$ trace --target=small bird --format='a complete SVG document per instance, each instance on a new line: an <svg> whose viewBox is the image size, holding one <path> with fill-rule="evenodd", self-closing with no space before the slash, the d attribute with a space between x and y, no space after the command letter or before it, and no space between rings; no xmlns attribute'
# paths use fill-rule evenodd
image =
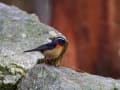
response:
<svg viewBox="0 0 120 90"><path fill-rule="evenodd" d="M44 61L46 64L52 65L59 66L64 53L65 53L65 52L67 48L68 44L67 40L66 40L62 37L58 36L60 37L55 37L51 39L52 41L46 44L44 44L36 48L29 50L23 52L31 52L36 51L40 52L45 56Z"/></svg>

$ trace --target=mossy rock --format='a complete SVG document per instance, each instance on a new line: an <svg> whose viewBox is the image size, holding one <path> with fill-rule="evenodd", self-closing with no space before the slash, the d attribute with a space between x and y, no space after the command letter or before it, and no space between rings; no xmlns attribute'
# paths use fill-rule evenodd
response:
<svg viewBox="0 0 120 90"><path fill-rule="evenodd" d="M36 65L37 60L42 58L45 57L41 54L37 52L25 53L23 53L23 51L34 48L44 43L46 43L48 42L50 37L54 37L56 35L60 36L61 34L56 31L52 28L48 26L41 23L40 22L38 18L35 14L29 14L24 11L21 10L14 6L9 6L2 3L0 3L0 90L15 90L13 89L17 87L16 86L19 80L26 74L27 70L31 69L34 65Z"/></svg>

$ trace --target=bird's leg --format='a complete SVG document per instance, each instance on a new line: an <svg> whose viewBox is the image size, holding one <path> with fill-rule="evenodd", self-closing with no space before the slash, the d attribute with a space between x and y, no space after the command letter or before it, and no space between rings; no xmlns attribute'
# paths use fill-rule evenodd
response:
<svg viewBox="0 0 120 90"><path fill-rule="evenodd" d="M53 59L49 59L47 57L45 63L49 65L54 65L52 63Z"/></svg>
<svg viewBox="0 0 120 90"><path fill-rule="evenodd" d="M52 59L47 59L47 64L56 66L60 66L60 58L56 58Z"/></svg>
<svg viewBox="0 0 120 90"><path fill-rule="evenodd" d="M55 59L55 64L53 65L57 66L60 66L61 62L61 57L59 57Z"/></svg>
<svg viewBox="0 0 120 90"><path fill-rule="evenodd" d="M60 66L60 60L58 58L55 62L55 66Z"/></svg>
<svg viewBox="0 0 120 90"><path fill-rule="evenodd" d="M44 57L46 58L38 59L37 64L45 63L49 65L61 66L60 65L60 61L61 61L60 57L52 59L48 58Z"/></svg>

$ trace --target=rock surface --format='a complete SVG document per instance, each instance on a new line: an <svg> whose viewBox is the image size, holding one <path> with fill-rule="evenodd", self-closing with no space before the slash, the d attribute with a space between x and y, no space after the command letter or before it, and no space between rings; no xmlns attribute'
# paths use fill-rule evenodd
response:
<svg viewBox="0 0 120 90"><path fill-rule="evenodd" d="M27 53L23 53L24 50L27 50L38 46L44 43L45 43L49 42L49 38L55 36L60 36L61 34L54 29L46 25L42 24L34 14L28 14L25 12L13 6L8 6L1 3L0 4L0 90L16 90L17 87L18 89L19 90L120 90L120 81L109 78L106 78L85 73L79 73L72 70L64 67L60 67L48 66L43 64L39 65L36 65L37 60L43 58L43 57L44 56L39 53L35 52ZM21 78L24 74L25 75L22 80L21 79ZM29 70L27 74L25 73ZM18 88L17 86L18 83Z"/></svg>
<svg viewBox="0 0 120 90"><path fill-rule="evenodd" d="M46 43L50 40L47 38L57 35L62 35L56 31L52 28L48 26L41 23L40 22L37 16L33 14L28 14L25 12L13 6L8 6L4 4L0 3L0 90L14 90L15 87L16 89L16 85L23 75L25 74L27 70L31 68L36 64L37 60L43 58L43 57L44 56L37 52L25 53L23 53L23 51L37 47L42 44L45 43Z"/></svg>
<svg viewBox="0 0 120 90"><path fill-rule="evenodd" d="M67 68L63 67L59 67L49 66L42 64L41 65L37 65L30 70L24 78L23 78L18 87L19 89L17 90L120 90L120 82L111 78L106 78L94 75L92 75L85 73L79 73Z"/></svg>

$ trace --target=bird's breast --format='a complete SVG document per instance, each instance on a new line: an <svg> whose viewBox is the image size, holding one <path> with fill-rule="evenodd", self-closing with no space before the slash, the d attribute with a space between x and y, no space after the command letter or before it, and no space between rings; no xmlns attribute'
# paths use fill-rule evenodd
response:
<svg viewBox="0 0 120 90"><path fill-rule="evenodd" d="M52 59L52 58L56 58L62 53L63 47L57 47L51 50L47 50L42 53L46 56L45 57Z"/></svg>

